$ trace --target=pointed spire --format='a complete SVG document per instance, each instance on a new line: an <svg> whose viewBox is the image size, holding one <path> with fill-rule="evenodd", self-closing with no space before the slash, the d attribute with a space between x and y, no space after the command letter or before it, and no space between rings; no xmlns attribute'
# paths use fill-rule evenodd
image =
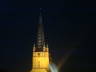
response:
<svg viewBox="0 0 96 72"><path fill-rule="evenodd" d="M35 52L35 43L33 46L33 52Z"/></svg>
<svg viewBox="0 0 96 72"><path fill-rule="evenodd" d="M46 51L48 52L49 51L48 44L46 44Z"/></svg>
<svg viewBox="0 0 96 72"><path fill-rule="evenodd" d="M39 24L42 24L42 13L41 15L42 8L40 8L40 13L39 20Z"/></svg>
<svg viewBox="0 0 96 72"><path fill-rule="evenodd" d="M46 44L46 48L48 48L48 44Z"/></svg>
<svg viewBox="0 0 96 72"><path fill-rule="evenodd" d="M44 41L44 37L43 24L43 20L41 12L41 8L40 7L40 11L39 22L38 28L37 39L37 49L36 47L37 51L43 51Z"/></svg>
<svg viewBox="0 0 96 72"><path fill-rule="evenodd" d="M43 50L44 52L46 49L45 43L44 41Z"/></svg>

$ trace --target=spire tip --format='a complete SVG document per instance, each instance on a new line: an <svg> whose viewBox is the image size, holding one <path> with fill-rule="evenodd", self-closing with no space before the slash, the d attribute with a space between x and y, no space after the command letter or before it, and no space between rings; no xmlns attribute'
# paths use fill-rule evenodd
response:
<svg viewBox="0 0 96 72"><path fill-rule="evenodd" d="M39 9L42 10L42 8Z"/></svg>

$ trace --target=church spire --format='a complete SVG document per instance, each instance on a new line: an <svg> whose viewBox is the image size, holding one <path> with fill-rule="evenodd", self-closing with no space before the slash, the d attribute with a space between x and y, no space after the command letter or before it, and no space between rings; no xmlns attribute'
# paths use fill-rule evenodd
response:
<svg viewBox="0 0 96 72"><path fill-rule="evenodd" d="M43 24L42 21L43 21L42 18L42 13L41 15L42 8L40 8L40 13L39 20L39 24Z"/></svg>
<svg viewBox="0 0 96 72"><path fill-rule="evenodd" d="M36 45L33 46L33 50L32 59L32 71L30 72L49 72L50 71L49 68L49 53L48 48L46 48L44 37L43 23L43 17L41 13L41 9L40 8L40 13L38 26L37 37Z"/></svg>
<svg viewBox="0 0 96 72"><path fill-rule="evenodd" d="M39 21L38 29L37 36L37 49L36 47L37 50L35 51L43 51L44 43L45 45L44 40L45 42L44 37L43 24L43 18L41 12L42 8L40 8L40 12Z"/></svg>

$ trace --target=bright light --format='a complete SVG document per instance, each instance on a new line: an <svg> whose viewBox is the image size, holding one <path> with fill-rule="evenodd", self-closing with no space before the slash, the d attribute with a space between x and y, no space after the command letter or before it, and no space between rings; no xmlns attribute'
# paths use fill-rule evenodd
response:
<svg viewBox="0 0 96 72"><path fill-rule="evenodd" d="M49 64L49 69L50 67L51 72L58 72L58 69L55 64L51 63L53 64Z"/></svg>

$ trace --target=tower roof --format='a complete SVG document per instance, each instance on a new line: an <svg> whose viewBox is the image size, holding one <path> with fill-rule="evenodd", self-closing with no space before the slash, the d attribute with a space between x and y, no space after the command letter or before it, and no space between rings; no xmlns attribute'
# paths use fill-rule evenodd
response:
<svg viewBox="0 0 96 72"><path fill-rule="evenodd" d="M41 13L42 8L40 8L40 12L39 21L38 27L37 38L37 49L36 47L37 50L35 51L43 51L43 47L45 43L44 44L45 39L44 41L44 35L43 22L43 17Z"/></svg>

